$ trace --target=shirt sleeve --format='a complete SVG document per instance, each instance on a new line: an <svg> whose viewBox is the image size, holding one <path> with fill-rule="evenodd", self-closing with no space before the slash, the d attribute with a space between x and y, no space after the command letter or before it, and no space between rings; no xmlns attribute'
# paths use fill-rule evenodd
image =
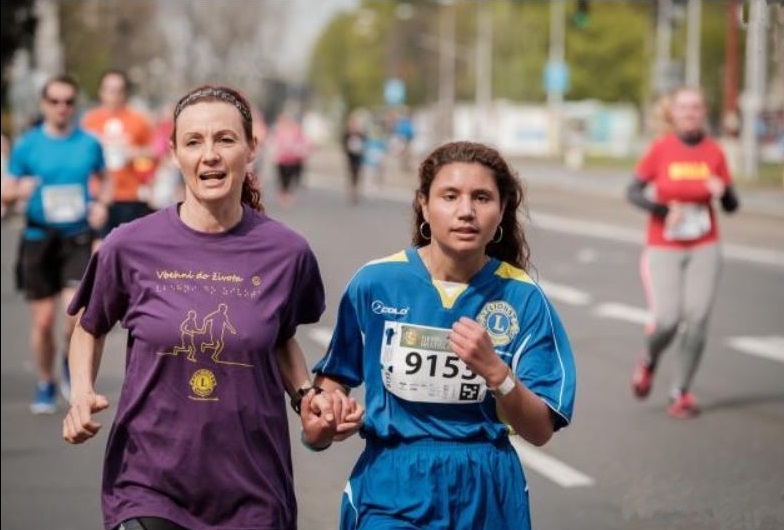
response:
<svg viewBox="0 0 784 530"><path fill-rule="evenodd" d="M514 368L516 374L526 387L544 400L554 413L556 430L567 425L571 422L576 389L576 373L572 349L565 329L555 309L537 286L537 292L531 295L524 311L525 321L521 323L522 345L522 353Z"/></svg>
<svg viewBox="0 0 784 530"><path fill-rule="evenodd" d="M648 184L635 176L627 187L627 199L633 204L660 218L666 217L669 211L669 207L665 204L661 204L649 199L645 194L645 188Z"/></svg>
<svg viewBox="0 0 784 530"><path fill-rule="evenodd" d="M94 164L93 173L103 173L106 169L105 162L102 145L97 140L93 142ZM86 133L91 140L95 140L93 136L86 132Z"/></svg>
<svg viewBox="0 0 784 530"><path fill-rule="evenodd" d="M288 309L282 320L279 338L279 343L283 342L294 335L298 325L318 322L325 308L325 292L317 260L311 249L307 248L300 256L298 260L294 283L294 287Z"/></svg>
<svg viewBox="0 0 784 530"><path fill-rule="evenodd" d="M336 324L326 355L313 367L313 372L334 378L351 387L359 387L363 381L363 362L364 340L359 315L356 309L357 291L356 285L350 284L344 293L339 304Z"/></svg>
<svg viewBox="0 0 784 530"><path fill-rule="evenodd" d="M732 178L728 166L725 155L722 149L717 146L718 152L718 161L716 171L719 178L727 185L732 184Z"/></svg>
<svg viewBox="0 0 784 530"><path fill-rule="evenodd" d="M18 179L29 174L29 170L27 168L27 154L29 151L27 138L23 137L13 147L9 156L8 169L8 176L11 178Z"/></svg>
<svg viewBox="0 0 784 530"><path fill-rule="evenodd" d="M656 166L658 155L657 143L654 143L643 156L638 163L635 170L635 176L640 180L647 183L652 182L656 177Z"/></svg>
<svg viewBox="0 0 784 530"><path fill-rule="evenodd" d="M92 256L77 290L67 310L68 314L74 316L82 309L84 309L80 322L81 326L94 336L99 337L108 334L112 327L125 316L129 303L129 298L126 281L121 262L118 246L112 244L113 240L110 235L102 244L99 250Z"/></svg>

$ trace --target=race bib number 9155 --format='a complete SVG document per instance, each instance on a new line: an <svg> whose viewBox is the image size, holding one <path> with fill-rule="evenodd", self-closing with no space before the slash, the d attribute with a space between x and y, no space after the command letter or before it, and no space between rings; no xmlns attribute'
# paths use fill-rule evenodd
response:
<svg viewBox="0 0 784 530"><path fill-rule="evenodd" d="M381 354L382 380L386 389L393 394L405 400L417 402L463 404L480 402L484 400L487 389L484 379L473 372L448 346L449 329L428 327L396 322L386 322Z"/></svg>

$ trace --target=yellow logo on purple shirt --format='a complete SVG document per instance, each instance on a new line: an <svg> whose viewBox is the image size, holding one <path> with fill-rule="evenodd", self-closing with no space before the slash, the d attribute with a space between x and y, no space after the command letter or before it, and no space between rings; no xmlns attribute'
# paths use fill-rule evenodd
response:
<svg viewBox="0 0 784 530"><path fill-rule="evenodd" d="M192 399L207 399L214 391L217 384L216 378L213 372L207 369L199 369L194 373L189 382L192 390L197 397Z"/></svg>

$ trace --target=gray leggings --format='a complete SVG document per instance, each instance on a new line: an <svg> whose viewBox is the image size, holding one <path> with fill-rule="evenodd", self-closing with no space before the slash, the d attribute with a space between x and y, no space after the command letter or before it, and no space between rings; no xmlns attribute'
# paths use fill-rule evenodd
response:
<svg viewBox="0 0 784 530"><path fill-rule="evenodd" d="M648 351L651 363L654 367L661 353L670 345L681 326L682 338L680 346L680 367L673 385L673 391L687 392L690 388L701 359L706 340L708 321L714 302L721 270L721 252L717 242L686 249L646 248L643 257L641 271L654 321L648 337Z"/></svg>

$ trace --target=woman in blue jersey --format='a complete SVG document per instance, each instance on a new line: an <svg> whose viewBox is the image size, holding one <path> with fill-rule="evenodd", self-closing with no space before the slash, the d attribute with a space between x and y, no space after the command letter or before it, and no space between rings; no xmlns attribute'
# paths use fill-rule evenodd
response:
<svg viewBox="0 0 784 530"><path fill-rule="evenodd" d="M414 208L413 246L395 254L367 263L353 276L340 301L337 323L327 354L314 366L317 383L326 389L347 391L364 383L366 414L361 432L367 445L355 466L344 492L341 515L341 529L514 530L531 528L526 479L509 437L515 434L536 445L542 445L571 420L575 390L575 370L571 348L561 321L539 286L528 275L530 249L518 214L524 202L523 188L509 164L494 149L478 143L456 142L437 147L421 164Z"/></svg>

